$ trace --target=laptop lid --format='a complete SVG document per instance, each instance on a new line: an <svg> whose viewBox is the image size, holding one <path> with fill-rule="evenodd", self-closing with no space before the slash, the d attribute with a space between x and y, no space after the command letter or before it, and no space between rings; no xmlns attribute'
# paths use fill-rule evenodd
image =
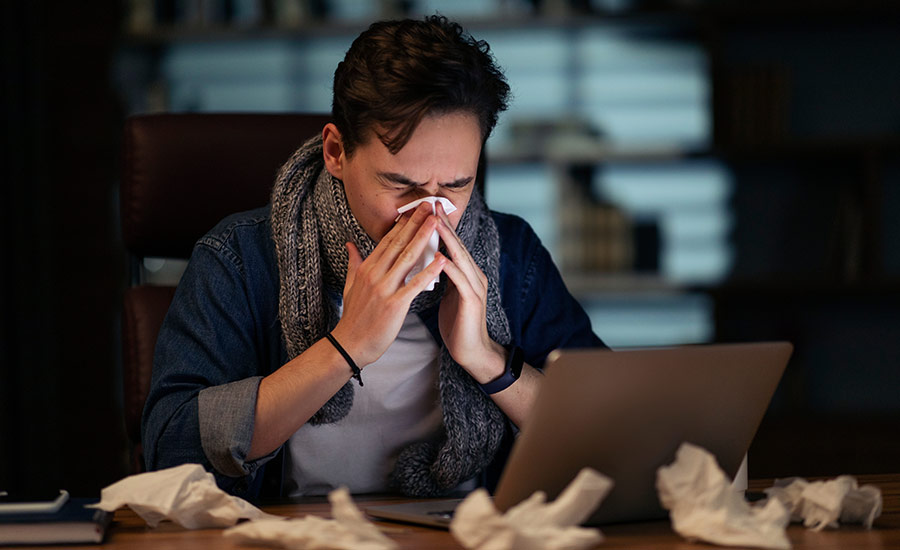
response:
<svg viewBox="0 0 900 550"><path fill-rule="evenodd" d="M616 485L586 524L598 524L664 517L655 486L657 468L673 461L678 446L687 440L712 452L727 475L733 477L747 451L781 377L793 348L788 342L725 344L617 351L601 350L553 351L545 368L546 376L528 422L516 440L493 500L502 512L539 490L546 492L548 500L554 500L582 467L588 466L612 478Z"/></svg>

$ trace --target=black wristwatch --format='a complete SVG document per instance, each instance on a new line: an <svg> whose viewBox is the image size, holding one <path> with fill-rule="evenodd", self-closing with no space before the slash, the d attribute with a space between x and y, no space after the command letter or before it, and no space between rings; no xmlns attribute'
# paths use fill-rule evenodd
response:
<svg viewBox="0 0 900 550"><path fill-rule="evenodd" d="M504 372L500 377L484 384L480 384L481 389L488 395L494 394L506 389L514 383L520 376L524 362L524 352L519 346L513 346L509 351L509 355Z"/></svg>

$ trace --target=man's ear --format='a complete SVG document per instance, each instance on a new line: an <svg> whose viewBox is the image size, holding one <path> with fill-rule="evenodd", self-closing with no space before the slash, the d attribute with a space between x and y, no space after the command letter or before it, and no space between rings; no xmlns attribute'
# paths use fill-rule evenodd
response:
<svg viewBox="0 0 900 550"><path fill-rule="evenodd" d="M343 166L345 159L345 154L341 135L336 126L332 123L327 123L323 129L323 154L325 166L331 175L339 179L343 179Z"/></svg>

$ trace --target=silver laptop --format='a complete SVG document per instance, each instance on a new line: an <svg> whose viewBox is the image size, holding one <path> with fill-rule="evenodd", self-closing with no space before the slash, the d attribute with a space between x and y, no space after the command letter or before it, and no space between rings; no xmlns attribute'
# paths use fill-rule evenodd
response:
<svg viewBox="0 0 900 550"><path fill-rule="evenodd" d="M723 344L619 351L595 350L553 351L545 368L546 376L529 421L515 443L494 495L495 506L504 511L541 489L552 501L583 467L589 466L613 479L616 485L586 524L592 525L666 517L655 488L657 468L673 461L676 449L686 440L712 452L727 475L734 477L747 451L793 350L791 343L782 342L740 344ZM369 507L365 509L372 517L447 527L457 500L436 500Z"/></svg>

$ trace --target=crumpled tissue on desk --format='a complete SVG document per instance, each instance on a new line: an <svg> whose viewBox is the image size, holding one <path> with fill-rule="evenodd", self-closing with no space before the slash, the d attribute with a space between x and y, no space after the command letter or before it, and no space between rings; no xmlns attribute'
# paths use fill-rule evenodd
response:
<svg viewBox="0 0 900 550"><path fill-rule="evenodd" d="M91 506L110 512L127 505L153 528L166 518L189 529L224 527L232 526L240 519L250 519L279 517L267 514L244 500L226 493L216 486L214 476L198 464L186 464L171 468L129 476L103 489L100 502Z"/></svg>
<svg viewBox="0 0 900 550"><path fill-rule="evenodd" d="M602 533L598 529L578 527L581 523L589 517L612 488L613 480L589 468L584 468L553 503L546 503L546 495L542 492L537 492L521 503L511 508L504 515L499 512L484 489L479 489L470 494L456 509L450 530L454 537L466 548L484 550L517 550L560 549L575 550L591 548L603 541Z"/></svg>
<svg viewBox="0 0 900 550"><path fill-rule="evenodd" d="M882 497L880 489L871 485L858 486L857 480L851 476L840 476L832 480L810 482L802 478L777 479L772 487L764 490L770 499L778 498L790 511L792 521L803 522L805 527L818 531L828 527L838 527L838 522L846 524L860 523L870 530L874 521L882 513Z"/></svg>
<svg viewBox="0 0 900 550"><path fill-rule="evenodd" d="M397 548L397 544L381 532L374 524L367 520L353 502L347 489L342 487L331 492L328 497L332 507L333 520L310 515L304 517L278 520L272 519L263 519L247 522L224 531L224 536L240 544L263 544L269 546L293 549L313 548L319 550L392 550Z"/></svg>
<svg viewBox="0 0 900 550"><path fill-rule="evenodd" d="M726 546L744 546L790 550L791 546L786 534L786 527L790 518L790 511L777 499L771 499L763 506L752 506L745 500L742 492L733 490L730 481L719 467L713 455L700 447L684 442L676 452L676 460L670 465L661 467L657 472L657 488L661 504L669 510L673 529L688 540L698 540Z"/></svg>
<svg viewBox="0 0 900 550"><path fill-rule="evenodd" d="M676 460L672 465L661 467L657 473L657 487L662 505L669 510L673 528L681 535L690 540L701 540L715 544L787 549L791 546L786 534L787 524L791 521L802 521L806 527L820 530L827 526L837 527L838 523L861 523L869 529L882 510L882 499L880 489L870 485L859 487L854 477L843 476L827 481L808 482L800 477L776 481L773 487L765 490L769 498L755 505L748 504L742 494L733 490L729 481L717 464L713 455L694 445L685 442L676 453Z"/></svg>

